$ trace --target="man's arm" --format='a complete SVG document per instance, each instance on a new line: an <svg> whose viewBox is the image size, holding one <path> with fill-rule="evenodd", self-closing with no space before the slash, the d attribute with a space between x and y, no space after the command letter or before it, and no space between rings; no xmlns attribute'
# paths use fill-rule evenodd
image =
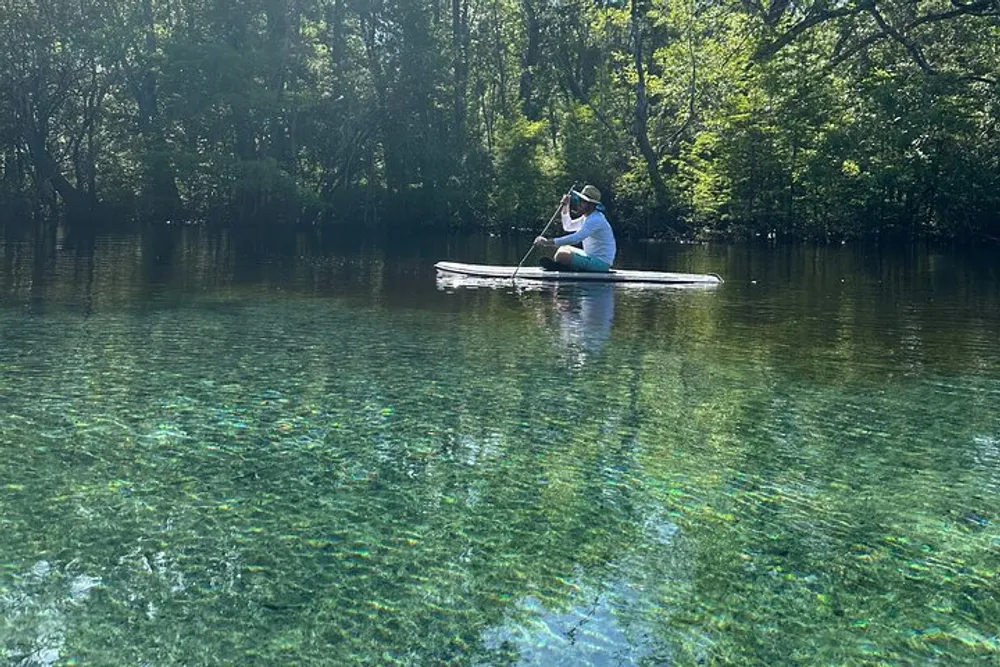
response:
<svg viewBox="0 0 1000 667"><path fill-rule="evenodd" d="M552 239L553 244L557 247L574 244L582 241L594 233L597 224L595 220L588 223L586 217L579 218L582 224L577 230L570 234Z"/></svg>
<svg viewBox="0 0 1000 667"><path fill-rule="evenodd" d="M568 203L563 205L561 212L561 221L563 229L567 232L575 232L579 230L583 224L587 216L581 216L577 218L572 218L569 212L569 207Z"/></svg>

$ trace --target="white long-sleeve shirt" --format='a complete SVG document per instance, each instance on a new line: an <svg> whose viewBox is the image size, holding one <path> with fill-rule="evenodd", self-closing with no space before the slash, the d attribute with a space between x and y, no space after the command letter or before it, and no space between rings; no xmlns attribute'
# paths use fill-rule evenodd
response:
<svg viewBox="0 0 1000 667"><path fill-rule="evenodd" d="M571 217L565 205L561 214L563 230L571 233L552 239L556 247L570 245L582 242L584 252L605 262L610 266L614 261L616 254L616 241L611 227L603 213L597 210L593 211L588 215L575 218Z"/></svg>

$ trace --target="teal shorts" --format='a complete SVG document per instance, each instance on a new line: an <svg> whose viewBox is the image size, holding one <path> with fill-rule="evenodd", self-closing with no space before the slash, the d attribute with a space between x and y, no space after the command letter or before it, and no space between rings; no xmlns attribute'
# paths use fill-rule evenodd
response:
<svg viewBox="0 0 1000 667"><path fill-rule="evenodd" d="M572 269L576 271L595 272L606 272L610 271L610 265L598 258L586 254L580 249L575 247L571 247L572 252L570 265Z"/></svg>

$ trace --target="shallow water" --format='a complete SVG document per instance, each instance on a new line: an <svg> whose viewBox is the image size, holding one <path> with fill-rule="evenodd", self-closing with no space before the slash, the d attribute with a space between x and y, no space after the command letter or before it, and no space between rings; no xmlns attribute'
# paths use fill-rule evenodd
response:
<svg viewBox="0 0 1000 667"><path fill-rule="evenodd" d="M439 281L430 267L435 259L515 263L524 249L490 238L426 241L405 247L299 236L263 246L186 229L134 237L3 239L0 282L0 663L18 665L613 665L996 664L1000 655L1000 279L991 257L970 252L626 245L620 262L629 267L718 272L728 280L716 290L636 289L620 286L488 286Z"/></svg>

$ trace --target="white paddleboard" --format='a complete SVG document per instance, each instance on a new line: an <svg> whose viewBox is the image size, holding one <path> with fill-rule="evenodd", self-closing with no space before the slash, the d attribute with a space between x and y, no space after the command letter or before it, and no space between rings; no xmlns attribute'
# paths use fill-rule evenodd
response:
<svg viewBox="0 0 1000 667"><path fill-rule="evenodd" d="M710 285L723 283L722 278L715 274L697 274L616 269L606 272L550 271L537 267L522 267L518 270L513 266L467 264L454 262L438 262L434 267L440 272L466 276L487 278L510 279L515 277L516 270L516 280L551 281L603 282L683 285Z"/></svg>

